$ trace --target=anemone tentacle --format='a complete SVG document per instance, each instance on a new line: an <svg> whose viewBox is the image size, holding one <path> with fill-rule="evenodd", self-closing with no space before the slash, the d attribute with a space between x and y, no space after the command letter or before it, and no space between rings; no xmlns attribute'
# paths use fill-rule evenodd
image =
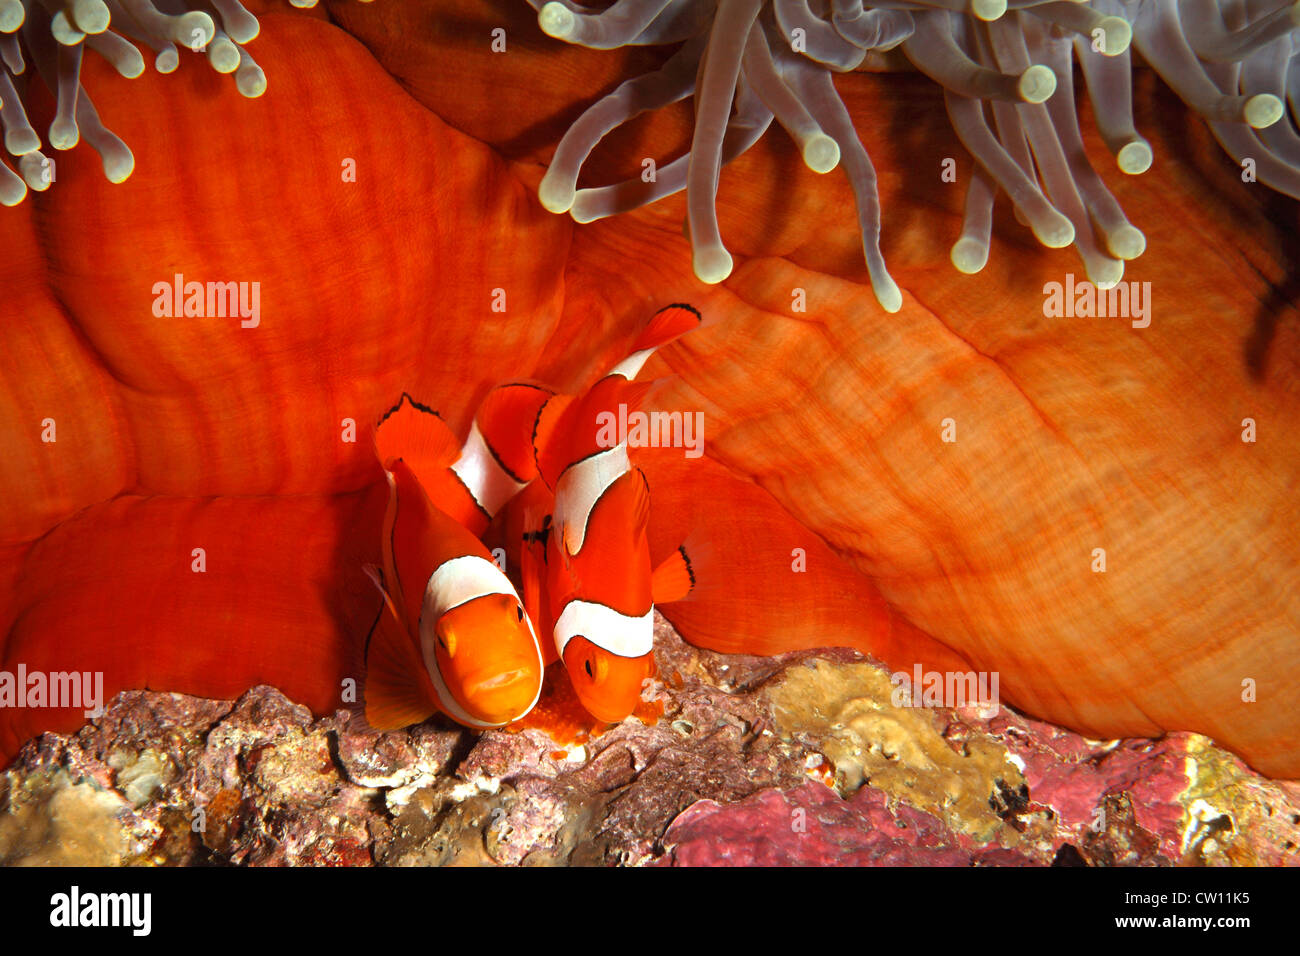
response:
<svg viewBox="0 0 1300 956"><path fill-rule="evenodd" d="M155 70L166 75L179 67L181 47L205 55L214 71L233 75L237 90L245 97L256 98L266 92L266 75L245 48L260 32L258 19L236 0L0 0L0 115L6 152L17 160L18 174L0 161L0 204L11 206L21 202L29 190L44 191L53 180L51 162L41 151L41 137L30 123L16 78L25 76L29 61L56 98L55 116L45 138L53 150L68 150L84 139L100 155L106 179L116 184L126 180L134 170L134 158L126 144L103 125L81 80L84 50L91 49L128 80L140 76L147 66L136 42L152 50ZM290 0L295 7L316 7L318 0Z"/></svg>
<svg viewBox="0 0 1300 956"><path fill-rule="evenodd" d="M601 48L668 43L693 37L727 49L727 70L702 68L686 95L694 95L697 126L688 154L663 166L667 182L578 188L582 164L567 154L558 158L575 197L567 211L580 222L635 209L685 187L696 275L707 283L725 280L731 266L713 209L720 167L753 142L738 134L739 104L758 98L796 143L809 166L820 173L841 165L854 188L868 273L881 306L894 311L902 301L880 255L881 216L870 159L832 82L832 74L860 68L866 54L900 48L915 67L942 86L953 126L977 164L969 182L963 228L952 250L953 263L962 272L978 272L988 260L992 206L999 192L1011 198L1016 216L1047 247L1075 246L1091 279L1103 286L1120 280L1125 262L1141 256L1146 242L1087 158L1074 99L1073 68L1079 62L1098 133L1124 174L1141 175L1156 159L1132 120L1134 50L1210 128L1223 150L1240 163L1253 160L1259 182L1300 199L1300 3L1293 0L748 0L620 0L604 10L590 10L570 0L530 0L547 32L569 43ZM612 128L636 115L628 109L615 113L608 97L598 103L601 127ZM747 32L739 71L731 82L735 56ZM769 66L780 64L778 85ZM594 122L585 114L574 128ZM746 133L758 129L750 115Z"/></svg>

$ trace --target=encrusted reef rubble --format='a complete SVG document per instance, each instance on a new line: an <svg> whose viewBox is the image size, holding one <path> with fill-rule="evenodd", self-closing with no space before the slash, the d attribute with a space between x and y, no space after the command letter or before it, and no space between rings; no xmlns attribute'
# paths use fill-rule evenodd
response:
<svg viewBox="0 0 1300 956"><path fill-rule="evenodd" d="M661 617L655 626L660 679L646 692L664 711L654 724L630 719L575 744L536 728L478 734L437 721L395 733L359 732L346 711L318 720L270 687L255 687L234 703L143 691L122 693L101 718L72 736L48 734L30 742L0 780L0 863L11 865L495 865L914 864L943 865L1294 865L1300 862L1300 784L1268 781L1201 736L1176 733L1160 740L1091 741L1004 708L990 719L977 711L895 707L886 669L848 651L803 652L776 658L725 656L687 646Z"/></svg>

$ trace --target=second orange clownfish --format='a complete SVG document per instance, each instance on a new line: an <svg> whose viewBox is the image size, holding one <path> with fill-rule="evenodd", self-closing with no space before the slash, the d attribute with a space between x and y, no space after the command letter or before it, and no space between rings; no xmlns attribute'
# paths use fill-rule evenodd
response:
<svg viewBox="0 0 1300 956"><path fill-rule="evenodd" d="M441 712L467 727L500 727L526 715L540 696L544 666L537 635L514 587L478 538L496 511L523 486L501 462L516 452L493 448L480 425L492 432L499 424L508 440L525 432L511 432L510 406L528 385L495 390L482 407L463 449L440 416L406 396L384 416L375 433L376 452L389 480L390 496L383 531L383 569L369 569L385 600L366 643L365 717L374 730L399 729Z"/></svg>

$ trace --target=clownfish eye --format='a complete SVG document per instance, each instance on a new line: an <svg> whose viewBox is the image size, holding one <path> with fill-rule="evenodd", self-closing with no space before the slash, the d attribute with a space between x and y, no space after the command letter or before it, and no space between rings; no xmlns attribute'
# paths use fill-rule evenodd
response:
<svg viewBox="0 0 1300 956"><path fill-rule="evenodd" d="M517 618L519 622L522 622L524 617L524 611L521 605L517 605Z"/></svg>
<svg viewBox="0 0 1300 956"><path fill-rule="evenodd" d="M594 680L594 675L592 663L590 659L587 659L584 663L584 669L588 677Z"/></svg>

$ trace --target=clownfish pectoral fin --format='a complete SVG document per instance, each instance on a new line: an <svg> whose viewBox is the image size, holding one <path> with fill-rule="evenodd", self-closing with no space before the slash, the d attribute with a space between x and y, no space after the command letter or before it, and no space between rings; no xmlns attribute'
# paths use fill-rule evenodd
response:
<svg viewBox="0 0 1300 956"><path fill-rule="evenodd" d="M537 477L537 467L534 449L534 434L541 410L556 393L542 385L525 382L517 382L498 386L489 392L476 413L475 421L486 444L496 461L511 479L520 483L526 483Z"/></svg>
<svg viewBox="0 0 1300 956"><path fill-rule="evenodd" d="M367 639L364 693L364 716L370 727L379 731L399 729L425 721L439 709L420 654L400 620L389 596L384 592L384 603Z"/></svg>
<svg viewBox="0 0 1300 956"><path fill-rule="evenodd" d="M403 458L421 483L444 471L455 461L461 450L461 443L438 413L431 408L415 401L409 394L403 393L399 402L386 412L376 427L374 438L376 452L381 464L385 466L393 459Z"/></svg>
<svg viewBox="0 0 1300 956"><path fill-rule="evenodd" d="M652 598L654 604L658 605L671 603L685 599L695 587L695 573L685 547L679 547L653 571L651 580Z"/></svg>
<svg viewBox="0 0 1300 956"><path fill-rule="evenodd" d="M717 596L713 594L724 579L718 564L718 551L715 543L702 528L696 527L678 547L660 562L653 572L651 583L653 601L656 606L700 598L706 600Z"/></svg>

